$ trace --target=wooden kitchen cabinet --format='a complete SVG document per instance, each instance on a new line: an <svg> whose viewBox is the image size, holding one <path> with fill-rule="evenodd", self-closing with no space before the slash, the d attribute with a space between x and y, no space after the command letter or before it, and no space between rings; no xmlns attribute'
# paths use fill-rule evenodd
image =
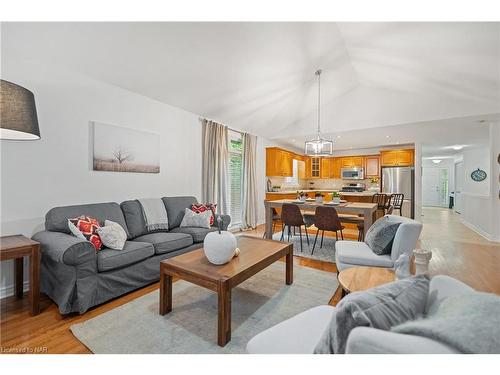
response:
<svg viewBox="0 0 500 375"><path fill-rule="evenodd" d="M365 177L367 178L376 177L380 177L380 157L377 155L374 155L370 156L365 156Z"/></svg>
<svg viewBox="0 0 500 375"><path fill-rule="evenodd" d="M330 174L331 178L340 179L341 177L341 158L335 157L336 158L332 158L330 164Z"/></svg>
<svg viewBox="0 0 500 375"><path fill-rule="evenodd" d="M332 158L324 157L320 159L320 177L323 178L331 178L331 162Z"/></svg>
<svg viewBox="0 0 500 375"><path fill-rule="evenodd" d="M266 176L278 176L289 177L293 176L293 164L294 154L290 152L276 147L266 148Z"/></svg>
<svg viewBox="0 0 500 375"><path fill-rule="evenodd" d="M395 150L381 151L380 162L382 166L414 166L414 149L405 149L403 150Z"/></svg>
<svg viewBox="0 0 500 375"><path fill-rule="evenodd" d="M364 160L363 156L351 156L349 157L342 157L341 160L341 168L364 167Z"/></svg>
<svg viewBox="0 0 500 375"><path fill-rule="evenodd" d="M317 157L308 157L306 161L306 178L320 178L321 176L321 159L323 158Z"/></svg>

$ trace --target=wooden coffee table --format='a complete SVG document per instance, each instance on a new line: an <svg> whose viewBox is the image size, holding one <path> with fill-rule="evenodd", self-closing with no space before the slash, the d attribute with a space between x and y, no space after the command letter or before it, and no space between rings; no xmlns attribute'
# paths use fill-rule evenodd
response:
<svg viewBox="0 0 500 375"><path fill-rule="evenodd" d="M240 255L234 258L227 264L218 266L210 263L204 255L203 248L191 252L170 258L160 262L160 301L159 314L164 315L172 311L172 277L176 277L211 290L217 292L218 296L218 346L225 346L231 339L231 290L244 281L283 257L286 256L286 274L285 281L287 285L293 284L293 248L292 244L246 236L238 236L237 241L240 251Z"/></svg>
<svg viewBox="0 0 500 375"><path fill-rule="evenodd" d="M348 293L362 291L384 284L391 282L395 280L395 275L394 270L386 268L376 267L352 267L342 271L338 274L339 288L342 288L342 296L344 296Z"/></svg>

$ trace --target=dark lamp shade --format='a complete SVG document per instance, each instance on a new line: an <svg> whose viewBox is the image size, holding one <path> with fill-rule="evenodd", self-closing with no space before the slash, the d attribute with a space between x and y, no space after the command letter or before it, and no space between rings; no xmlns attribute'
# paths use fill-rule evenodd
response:
<svg viewBox="0 0 500 375"><path fill-rule="evenodd" d="M4 80L0 80L0 139L15 140L35 140L40 139L40 134L34 96L32 92L18 85Z"/></svg>

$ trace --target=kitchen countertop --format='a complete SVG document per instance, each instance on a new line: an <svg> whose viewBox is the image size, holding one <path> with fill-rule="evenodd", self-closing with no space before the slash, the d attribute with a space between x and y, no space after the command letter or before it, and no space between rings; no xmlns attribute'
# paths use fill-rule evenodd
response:
<svg viewBox="0 0 500 375"><path fill-rule="evenodd" d="M338 190L328 189L319 189L309 190L301 189L303 190L286 190L274 192L268 192L266 193L273 194L295 194L299 191L306 193L313 192L323 192L327 193L338 192L342 195L357 196L372 196L378 192L376 191L352 192L342 192Z"/></svg>

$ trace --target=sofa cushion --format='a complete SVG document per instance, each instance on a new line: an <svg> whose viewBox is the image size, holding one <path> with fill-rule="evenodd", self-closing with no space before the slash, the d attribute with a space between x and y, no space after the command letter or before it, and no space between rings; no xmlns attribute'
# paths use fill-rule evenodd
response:
<svg viewBox="0 0 500 375"><path fill-rule="evenodd" d="M140 261L153 256L155 252L152 244L143 242L130 241L126 241L123 250L114 250L106 248L97 253L97 259L98 271L101 272L109 271L114 269L123 267Z"/></svg>
<svg viewBox="0 0 500 375"><path fill-rule="evenodd" d="M332 318L329 326L325 331L314 352L324 354L345 353L347 339L351 331L356 327L371 327L384 330L388 330L392 327L408 321L416 319L422 316L424 312L429 288L429 281L424 275L420 275L400 280L363 291L352 293L343 298L336 307L336 313Z"/></svg>
<svg viewBox="0 0 500 375"><path fill-rule="evenodd" d="M58 207L53 208L48 211L45 218L45 229L49 231L55 231L69 234L71 233L68 226L68 219L72 219L83 215L93 217L103 224L105 220L111 220L121 225L129 236L129 234L126 222L120 206L114 202L107 203L89 204Z"/></svg>
<svg viewBox="0 0 500 375"><path fill-rule="evenodd" d="M280 323L258 334L249 341L246 348L249 354L312 354L318 342L329 325L336 311L335 307L327 305L323 305L314 307Z"/></svg>
<svg viewBox="0 0 500 375"><path fill-rule="evenodd" d="M363 242L347 241L337 241L335 245L336 253L336 259L337 263L341 263L364 266L371 266L393 268L393 262L390 255L377 255L369 248L367 244Z"/></svg>
<svg viewBox="0 0 500 375"><path fill-rule="evenodd" d="M167 211L169 226L170 229L174 228L179 227L181 223L184 216L184 210L187 208L191 208L191 205L198 203L196 198L191 196L180 196L176 197L163 197L162 199L165 205Z"/></svg>
<svg viewBox="0 0 500 375"><path fill-rule="evenodd" d="M210 232L216 231L218 229L215 227L208 228L190 227L179 227L171 230L170 233L183 233L192 236L194 243L198 243L203 242L207 234Z"/></svg>
<svg viewBox="0 0 500 375"><path fill-rule="evenodd" d="M193 244L193 237L188 234L178 233L170 233L158 232L156 233L151 233L137 237L133 241L146 242L151 243L154 247L155 253L158 254L168 253L174 251L187 247Z"/></svg>
<svg viewBox="0 0 500 375"><path fill-rule="evenodd" d="M147 227L142 208L141 203L137 200L129 200L121 203L120 206L122 210L130 235L129 239L132 238L132 239L147 233Z"/></svg>

